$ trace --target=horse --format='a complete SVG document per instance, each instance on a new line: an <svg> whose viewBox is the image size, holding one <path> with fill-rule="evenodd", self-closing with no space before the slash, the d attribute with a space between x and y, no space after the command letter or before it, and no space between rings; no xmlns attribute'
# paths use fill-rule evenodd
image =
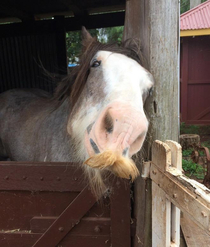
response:
<svg viewBox="0 0 210 247"><path fill-rule="evenodd" d="M140 150L145 139L149 123L144 111L144 103L154 83L154 79L150 72L143 67L143 60L139 47L136 42L124 42L121 46L114 44L102 44L83 27L82 32L83 38L82 42L83 48L79 63L69 75L60 81L52 97L47 92L37 89L12 89L0 94L0 156L4 159L8 158L13 161L60 162L77 162L81 165L91 184L100 188L104 187L103 174L108 171L120 177L134 180L139 173L137 168L131 157Z"/></svg>

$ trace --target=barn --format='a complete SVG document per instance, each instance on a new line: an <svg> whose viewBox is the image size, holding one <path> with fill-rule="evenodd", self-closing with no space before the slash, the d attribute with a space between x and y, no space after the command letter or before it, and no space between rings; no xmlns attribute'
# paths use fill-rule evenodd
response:
<svg viewBox="0 0 210 247"><path fill-rule="evenodd" d="M155 90L144 106L150 117L150 126L144 151L137 159L137 164L142 175L134 183L111 176L108 185L108 189L99 203L92 193L77 163L43 162L30 162L0 161L0 246L17 247L117 247L136 247L151 246L155 247L180 246L180 213L179 208L209 234L210 225L209 190L187 179L182 175L181 162L181 146L173 141L178 141L179 129L179 100L178 96L179 88L178 72L179 38L179 6L178 1L128 0L90 0L26 1L2 0L0 6L0 77L0 92L13 88L40 88L49 91L53 91L53 85L46 84L38 61L42 61L45 68L53 74L67 74L67 68L65 42L65 31L80 30L83 24L87 29L124 25L124 39L131 38L140 38L142 43L142 52L147 61L147 67L155 77Z"/></svg>
<svg viewBox="0 0 210 247"><path fill-rule="evenodd" d="M210 123L210 72L209 68L210 64L210 1L207 1L186 12L181 15L180 23L181 49L181 117L181 121L187 124L204 124L209 125Z"/></svg>

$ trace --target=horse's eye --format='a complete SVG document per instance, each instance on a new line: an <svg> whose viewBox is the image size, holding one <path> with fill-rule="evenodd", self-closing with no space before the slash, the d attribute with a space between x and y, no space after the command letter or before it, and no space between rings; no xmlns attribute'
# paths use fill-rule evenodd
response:
<svg viewBox="0 0 210 247"><path fill-rule="evenodd" d="M95 59L92 63L91 67L99 67L101 63L101 61L96 60Z"/></svg>

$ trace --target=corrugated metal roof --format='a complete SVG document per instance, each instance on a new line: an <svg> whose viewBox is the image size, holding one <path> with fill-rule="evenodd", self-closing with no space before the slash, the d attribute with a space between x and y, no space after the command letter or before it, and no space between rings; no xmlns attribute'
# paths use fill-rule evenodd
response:
<svg viewBox="0 0 210 247"><path fill-rule="evenodd" d="M207 1L186 12L181 15L180 22L180 28L182 31L185 30L190 30L205 29L209 29L210 27L210 0Z"/></svg>

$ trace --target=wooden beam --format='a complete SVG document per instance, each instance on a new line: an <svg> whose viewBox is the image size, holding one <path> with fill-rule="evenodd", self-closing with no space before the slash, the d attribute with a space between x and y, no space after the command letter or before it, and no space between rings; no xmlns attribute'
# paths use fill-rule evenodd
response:
<svg viewBox="0 0 210 247"><path fill-rule="evenodd" d="M147 101L145 106L147 114L150 120L150 126L145 149L148 156L146 159L150 159L149 155L151 152L151 145L154 140L165 140L169 139L177 141L179 133L179 119L178 117L179 111L178 107L179 103L178 57L179 37L179 5L178 1L152 0L134 0L132 1L126 0L126 12L124 34L124 39L131 38L137 38L141 40L143 54L148 63L147 67L154 76L155 82L153 94ZM135 184L135 216L137 219L137 230L136 235L138 236L135 240L135 247L144 246L151 246L151 210L150 212L151 203L150 182L139 178Z"/></svg>
<svg viewBox="0 0 210 247"><path fill-rule="evenodd" d="M78 7L75 3L72 3L72 1L66 0L60 0L60 2L64 4L68 9L74 13L74 16L80 16L84 14L84 11Z"/></svg>
<svg viewBox="0 0 210 247"><path fill-rule="evenodd" d="M34 16L27 13L23 11L16 8L10 6L6 6L6 4L0 4L0 6L1 12L11 17L14 17L18 18L23 21L32 20L34 20Z"/></svg>
<svg viewBox="0 0 210 247"><path fill-rule="evenodd" d="M181 30L180 33L180 37L184 37L195 36L199 36L210 35L210 28L206 29L202 29L194 30Z"/></svg>
<svg viewBox="0 0 210 247"><path fill-rule="evenodd" d="M125 11L125 4L121 5L123 4L119 5L107 6L104 6L96 8L88 8L88 14L91 14L89 15L94 14L103 13L114 12Z"/></svg>
<svg viewBox="0 0 210 247"><path fill-rule="evenodd" d="M118 12L117 13L113 13L96 15L85 16L79 17L65 18L63 24L66 31L74 31L81 30L81 27L84 26L89 29L98 28L118 26L120 26L124 25L125 12ZM0 25L0 36L3 37L8 36L23 35L39 33L53 33L55 30L56 21L54 20L44 20L40 21L35 21L31 22L19 23Z"/></svg>

